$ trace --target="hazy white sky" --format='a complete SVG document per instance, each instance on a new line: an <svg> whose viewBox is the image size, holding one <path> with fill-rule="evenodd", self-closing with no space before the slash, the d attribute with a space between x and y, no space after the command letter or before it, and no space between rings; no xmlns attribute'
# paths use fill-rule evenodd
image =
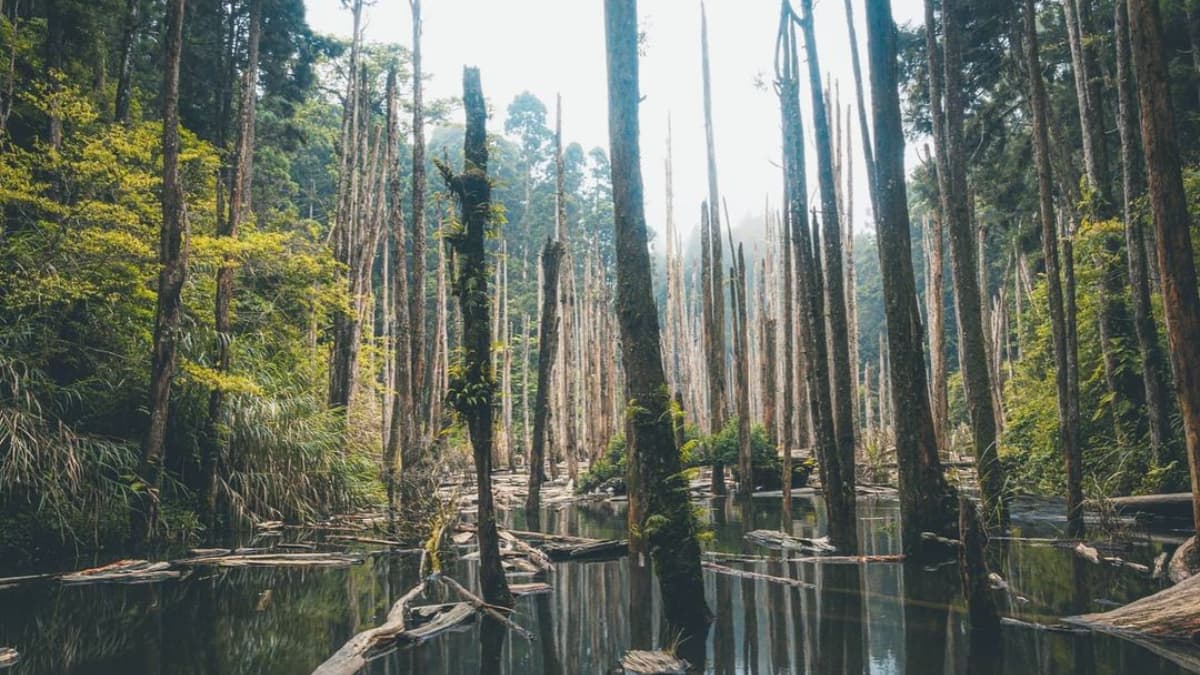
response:
<svg viewBox="0 0 1200 675"><path fill-rule="evenodd" d="M505 110L516 94L528 89L544 101L552 116L555 93L563 95L565 141L607 148L607 93L602 0L425 0L423 7L423 51L428 97L461 95L461 72L464 65L480 66L484 92L494 112L488 128L501 133ZM779 4L774 0L708 0L714 127L720 187L735 221L750 213L761 214L765 198L778 205L782 181L778 167L780 144L778 101L770 86ZM672 119L676 222L686 231L698 224L700 203L707 196L702 101L699 0L640 0L638 9L647 38L646 53L641 62L641 145L648 225L662 232L664 219L664 163L668 113ZM843 107L855 99L843 0L815 0L816 29L821 69L840 82ZM411 21L408 0L377 0L365 11L367 40L411 45ZM350 36L351 16L339 0L306 0L309 21L315 31ZM855 111L854 117L856 228L869 218ZM892 0L897 23L921 22L922 0ZM866 41L862 1L853 2L865 69ZM811 189L815 192L815 168L809 168ZM809 167L816 166L810 138ZM807 88L801 94L807 110Z"/></svg>

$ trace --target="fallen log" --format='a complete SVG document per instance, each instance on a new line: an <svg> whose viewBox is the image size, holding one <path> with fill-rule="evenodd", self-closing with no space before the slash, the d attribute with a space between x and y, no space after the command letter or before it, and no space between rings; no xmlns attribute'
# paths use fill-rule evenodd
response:
<svg viewBox="0 0 1200 675"><path fill-rule="evenodd" d="M460 595L478 611L486 614L490 617L506 625L515 632L527 640L532 641L533 637L532 633L520 626L504 615L497 609L505 609L505 611L512 611L508 608L498 608L485 602L485 601L469 591L455 580L447 576L439 576L438 579L446 586Z"/></svg>
<svg viewBox="0 0 1200 675"><path fill-rule="evenodd" d="M621 667L626 675L682 675L686 673L689 666L688 662L664 651L630 650L621 658Z"/></svg>
<svg viewBox="0 0 1200 675"><path fill-rule="evenodd" d="M98 567L60 575L59 580L66 584L110 583L149 583L179 577L182 573L170 569L171 564L166 562L151 562L144 560L132 560L126 559Z"/></svg>
<svg viewBox="0 0 1200 675"><path fill-rule="evenodd" d="M1193 576L1176 585L1108 612L1067 617L1064 622L1130 639L1190 669L1200 671L1200 576Z"/></svg>
<svg viewBox="0 0 1200 675"><path fill-rule="evenodd" d="M1112 498L1106 500L1117 512L1123 515L1146 515L1173 518L1184 518L1191 519L1193 515L1193 495L1189 492L1133 496ZM1089 500L1085 505L1096 506L1095 501Z"/></svg>
<svg viewBox="0 0 1200 675"><path fill-rule="evenodd" d="M534 583L516 584L509 584L509 590L513 595L518 597L526 595L535 595L553 592L553 587L546 583L542 582L532 582Z"/></svg>
<svg viewBox="0 0 1200 675"><path fill-rule="evenodd" d="M401 542L397 541L350 535L335 535L326 536L326 540L369 544L392 547L398 547L402 545Z"/></svg>
<svg viewBox="0 0 1200 675"><path fill-rule="evenodd" d="M426 618L422 632L407 631L407 604L424 592L426 582L422 581L399 598L391 608L384 623L379 626L356 634L314 671L314 675L352 675L364 667L368 660L368 653L393 645L401 639L418 642L431 636L431 626L439 632L459 623L473 615L473 611L464 603L455 603L463 607L455 613L451 605L439 605L435 607L447 609Z"/></svg>
<svg viewBox="0 0 1200 675"><path fill-rule="evenodd" d="M701 561L702 568L719 574L785 585L798 588L816 588L813 584L797 579L776 576L728 567L709 561Z"/></svg>
<svg viewBox="0 0 1200 675"><path fill-rule="evenodd" d="M238 567L256 566L263 567L345 567L363 562L363 556L345 553L277 553L213 556L189 558L175 561L171 564L178 566L205 566Z"/></svg>
<svg viewBox="0 0 1200 675"><path fill-rule="evenodd" d="M505 530L500 530L499 535L501 539L507 542L514 548L527 555L531 563L544 572L552 572L554 568L552 563L548 556L542 551L531 546Z"/></svg>
<svg viewBox="0 0 1200 675"><path fill-rule="evenodd" d="M829 542L828 538L812 539L792 536L780 531L768 530L754 530L743 535L745 539L753 543L771 548L801 550L821 553L826 552L832 552L836 550Z"/></svg>
<svg viewBox="0 0 1200 675"><path fill-rule="evenodd" d="M553 542L547 542L543 544L542 549L550 560L555 562L570 561L596 561L618 559L628 554L628 542L623 540L587 540L579 543Z"/></svg>
<svg viewBox="0 0 1200 675"><path fill-rule="evenodd" d="M53 573L37 574L0 578L0 589L3 589L34 581L38 581L51 579L57 576Z"/></svg>
<svg viewBox="0 0 1200 675"><path fill-rule="evenodd" d="M18 651L12 648L0 648L0 669L5 669L15 665L20 661L20 655Z"/></svg>

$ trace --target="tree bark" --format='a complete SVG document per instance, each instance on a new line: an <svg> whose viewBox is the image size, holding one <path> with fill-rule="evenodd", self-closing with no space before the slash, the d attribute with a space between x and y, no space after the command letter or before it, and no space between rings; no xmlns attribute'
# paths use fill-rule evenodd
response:
<svg viewBox="0 0 1200 675"><path fill-rule="evenodd" d="M1128 0L1133 61L1136 71L1141 118L1141 132L1150 201L1157 237L1157 251L1168 337L1175 374L1176 393L1183 422L1194 500L1195 527L1200 531L1200 306L1190 229L1191 222L1185 198L1179 153L1176 141L1176 125L1163 49L1157 2L1150 0Z"/></svg>
<svg viewBox="0 0 1200 675"><path fill-rule="evenodd" d="M643 201L638 128L638 29L636 0L605 0L609 125L617 271L617 306L627 397L626 430L629 496L630 554L635 560L650 548L662 593L663 609L669 629L663 633L664 641L679 634L679 652L695 667L702 671L710 612L705 601L696 526L681 473L679 449L675 442L659 341L658 314L654 305Z"/></svg>
<svg viewBox="0 0 1200 675"><path fill-rule="evenodd" d="M133 67L133 55L141 20L140 16L141 0L126 0L126 14L122 32L120 59L118 66L118 81L115 101L114 120L120 123L128 123L130 110Z"/></svg>
<svg viewBox="0 0 1200 675"><path fill-rule="evenodd" d="M977 258L967 183L966 154L963 137L964 115L961 30L963 7L960 0L943 0L945 108L943 167L939 167L939 174L946 173L942 193L943 212L949 232L953 279L957 300L961 357L965 395L972 429L973 444L983 500L985 522L1005 528L1008 521L1007 501L1004 494L1005 476L997 454L997 420L993 405L991 378L985 329L983 297L979 273L987 261Z"/></svg>
<svg viewBox="0 0 1200 675"><path fill-rule="evenodd" d="M954 490L946 482L939 459L926 384L921 324L916 300L910 241L910 228L904 170L904 141L897 85L896 29L888 1L867 2L868 50L870 55L876 167L877 213L877 239L887 320L892 404L900 482L903 545L906 551L919 554L922 531L953 532L957 508Z"/></svg>
<svg viewBox="0 0 1200 675"><path fill-rule="evenodd" d="M257 95L259 47L261 32L262 0L251 0L247 44L247 66L242 78L237 144L233 159L233 171L230 181L229 213L224 219L218 217L217 236L237 240L240 224L250 210ZM220 433L220 419L224 402L224 392L218 385L210 394L208 412L208 429L202 459L202 471L203 487L201 496L205 517L210 527L215 525L217 484L223 440ZM225 261L218 269L216 278L215 329L217 336L217 357L215 363L217 372L226 374L231 370L232 312L235 267Z"/></svg>
<svg viewBox="0 0 1200 675"><path fill-rule="evenodd" d="M725 295L723 275L720 218L720 197L718 185L711 104L712 97L708 45L708 28L703 2L701 8L702 74L707 166L708 198L705 207L709 221L707 230L712 264L709 291L711 295L712 313L706 316L711 338L708 368L712 432L718 432L723 428L728 414L728 397L726 385L725 315Z"/></svg>
<svg viewBox="0 0 1200 675"><path fill-rule="evenodd" d="M448 185L459 199L462 231L447 238L455 252L456 268L452 281L462 314L463 374L451 394L456 408L466 421L473 449L478 495L478 536L480 551L480 584L484 600L490 604L512 607L513 600L501 564L491 482L492 462L493 407L495 379L490 360L491 335L485 238L492 225L491 187L488 176L488 151L486 133L487 111L477 68L465 67L463 72L464 104L467 120L464 142L464 170L455 176L448 166L439 164Z"/></svg>
<svg viewBox="0 0 1200 675"><path fill-rule="evenodd" d="M414 386L414 407L419 411L432 403L424 392L435 392L427 363L429 351L425 321L426 289L426 248L425 197L426 185L422 57L421 38L422 31L421 0L409 0L412 19L412 72L413 80L412 103L412 228L412 282L410 286L409 315L411 326L411 375ZM437 432L431 427L420 437L420 442L415 451L421 454Z"/></svg>
<svg viewBox="0 0 1200 675"><path fill-rule="evenodd" d="M837 537L852 551L857 549L855 517L855 457L854 422L850 368L843 267L842 240L829 118L819 112L826 109L824 96L820 86L820 67L813 23L812 0L802 0L801 25L804 37L813 105L821 202L821 220L823 231L824 286L827 297L826 314L828 318L831 375L830 379L834 446L830 449L837 471L828 473L832 481L824 486L825 495L831 506L831 515L837 518L841 532Z"/></svg>
<svg viewBox="0 0 1200 675"><path fill-rule="evenodd" d="M1050 163L1047 98L1041 71L1034 0L1024 0L1024 35L1026 54L1026 66L1029 70L1029 92L1034 141L1034 152L1039 190L1039 207L1050 316L1055 355L1056 383L1060 436L1068 483L1068 536L1076 538L1083 535L1081 472L1081 454L1078 425L1071 422L1068 341L1062 284L1059 268L1058 234L1053 207L1052 179Z"/></svg>
<svg viewBox="0 0 1200 675"><path fill-rule="evenodd" d="M526 501L527 518L539 519L540 497L540 486L545 479L544 468L547 439L547 419L550 403L551 378L558 344L558 286L559 268L563 253L562 241L548 239L543 247L541 255L542 275L542 292L541 315L539 323L537 384L534 408L533 437L528 461L529 485Z"/></svg>
<svg viewBox="0 0 1200 675"><path fill-rule="evenodd" d="M1117 48L1116 61L1118 100L1118 127L1121 149L1123 216L1125 224L1127 258L1134 317L1134 325L1139 348L1153 462L1160 465L1165 462L1164 447L1171 437L1168 372L1159 341L1158 329L1152 310L1148 260L1143 221L1133 208L1133 203L1141 188L1138 156L1137 104L1131 63L1128 13L1126 2L1114 2L1114 39ZM1193 56L1200 57L1199 50Z"/></svg>
<svg viewBox="0 0 1200 675"><path fill-rule="evenodd" d="M162 209L163 222L160 231L158 293L153 344L149 403L150 421L142 446L138 474L144 487L140 492L139 507L133 511L131 519L131 538L134 544L146 544L157 527L159 501L171 389L176 368L176 353L181 314L181 294L187 271L188 253L187 241L188 227L184 189L179 176L180 141L178 108L179 98L179 76L185 8L185 0L170 0L165 21L165 59L162 104L163 126L162 141L163 163Z"/></svg>

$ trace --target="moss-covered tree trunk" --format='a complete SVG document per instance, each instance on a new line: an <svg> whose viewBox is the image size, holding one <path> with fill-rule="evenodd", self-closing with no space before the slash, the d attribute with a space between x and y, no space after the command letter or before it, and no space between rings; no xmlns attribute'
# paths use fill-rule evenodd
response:
<svg viewBox="0 0 1200 675"><path fill-rule="evenodd" d="M171 388L176 369L176 353L181 314L181 295L187 271L188 251L186 244L187 221L184 189L179 176L180 139L179 130L179 76L186 0L170 0L165 20L165 59L162 101L163 129L162 135L163 179L161 203L163 220L160 231L158 290L152 354L149 409L150 420L142 446L138 473L143 484L139 507L132 513L131 538L134 544L147 543L157 523Z"/></svg>
<svg viewBox="0 0 1200 675"><path fill-rule="evenodd" d="M491 482L495 381L491 357L490 303L485 239L492 222L491 186L488 175L488 152L486 132L487 112L478 69L466 67L463 73L463 99L467 120L464 142L464 170L456 176L447 166L439 164L448 185L459 201L461 222L446 239L454 250L456 265L452 282L461 310L463 360L460 379L452 384L451 394L455 407L466 422L473 450L478 494L478 538L480 550L480 583L484 601L511 607L512 599L501 564Z"/></svg>
<svg viewBox="0 0 1200 675"><path fill-rule="evenodd" d="M709 611L705 599L696 526L681 470L679 450L674 438L668 393L662 364L658 316L653 297L643 198L639 142L638 26L636 0L605 0L610 147L617 269L616 307L620 328L622 361L626 379L626 429L628 467L631 560L650 550L662 593L664 613L669 627L663 638L682 633L679 650L696 667L703 668Z"/></svg>
<svg viewBox="0 0 1200 675"><path fill-rule="evenodd" d="M871 1L866 7L873 116L875 172L877 199L877 239L887 322L887 350L890 373L891 406L899 471L903 545L906 551L919 553L921 531L952 531L957 523L957 505L953 489L947 484L940 465L926 383L921 322L916 300L904 166L904 142L897 85L896 29L888 1Z"/></svg>

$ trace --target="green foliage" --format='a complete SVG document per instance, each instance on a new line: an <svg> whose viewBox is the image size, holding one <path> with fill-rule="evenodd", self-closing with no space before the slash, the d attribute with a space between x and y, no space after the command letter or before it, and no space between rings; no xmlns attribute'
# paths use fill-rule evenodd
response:
<svg viewBox="0 0 1200 675"><path fill-rule="evenodd" d="M576 490L581 493L588 493L613 478L625 479L627 465L626 458L626 443L623 435L617 435L610 440L605 451L598 460L591 465L588 470L580 475Z"/></svg>

